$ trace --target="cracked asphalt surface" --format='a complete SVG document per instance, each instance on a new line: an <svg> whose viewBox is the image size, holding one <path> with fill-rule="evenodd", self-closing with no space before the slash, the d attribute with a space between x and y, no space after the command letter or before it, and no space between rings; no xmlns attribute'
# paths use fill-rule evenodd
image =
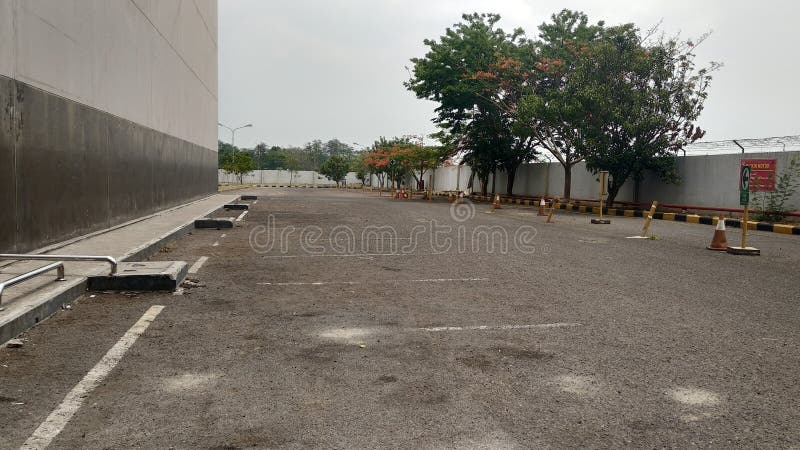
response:
<svg viewBox="0 0 800 450"><path fill-rule="evenodd" d="M492 213L489 204L466 205L453 212L445 201L398 201L361 191L264 188L250 190L260 198L233 230L197 230L167 247L152 259L193 261L210 257L182 293L90 293L24 335L24 348L0 348L0 448L18 448L66 395L152 304L166 307L52 442L51 448L604 448L619 447L800 448L800 289L800 238L752 231L748 241L763 252L759 258L706 251L714 227L654 220L654 240L625 239L641 230L642 219L613 217L611 225L590 225L588 215L557 212L554 224L545 225L534 208L506 206ZM729 244L739 240L739 230L728 229Z"/></svg>

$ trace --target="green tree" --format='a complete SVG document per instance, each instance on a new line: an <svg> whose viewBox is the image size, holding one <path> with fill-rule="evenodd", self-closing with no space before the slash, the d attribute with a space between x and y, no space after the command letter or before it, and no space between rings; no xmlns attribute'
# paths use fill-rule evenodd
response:
<svg viewBox="0 0 800 450"><path fill-rule="evenodd" d="M227 143L221 142L223 141L218 141L218 167L223 168L226 162L238 149L234 147Z"/></svg>
<svg viewBox="0 0 800 450"><path fill-rule="evenodd" d="M461 22L446 30L444 35L437 40L426 39L424 43L429 49L424 57L411 59L414 66L411 79L404 85L420 98L431 100L439 103L434 121L449 136L448 142L457 142L459 150L465 153L470 161L476 171L484 189L489 175L499 167L509 172L509 194L513 188L513 178L520 164L530 159L533 145L529 134L515 134L509 110L501 107L488 91L499 87L492 79L490 71L503 58L521 57L526 48L523 30L517 29L509 33L495 26L501 17L495 14L474 14L464 14Z"/></svg>
<svg viewBox="0 0 800 450"><path fill-rule="evenodd" d="M329 158L320 168L319 173L321 174L330 180L334 181L338 186L345 178L350 168L350 161L345 157L336 155Z"/></svg>
<svg viewBox="0 0 800 450"><path fill-rule="evenodd" d="M586 145L586 138L581 132L586 110L576 99L575 91L581 89L581 80L574 78L574 72L582 59L589 56L586 49L589 44L601 38L605 23L590 24L587 16L580 12L564 10L551 16L551 22L539 25L539 40L521 43L522 51L512 58L500 58L482 78L498 87L489 91L495 103L510 114L514 135L518 138L528 136L533 140L533 145L546 149L564 168L564 181L563 196L569 198L571 194L571 176L573 166L585 159L582 151ZM519 150L525 158L534 158L533 149L522 145Z"/></svg>
<svg viewBox="0 0 800 450"><path fill-rule="evenodd" d="M587 145L581 150L590 171L608 170L610 177L608 202L612 204L623 184L632 177L637 184L646 172L657 174L665 183L678 181L675 162L678 152L686 145L702 137L706 133L694 124L702 111L712 73L719 65L715 63L697 69L694 52L697 42L663 39L653 42L642 36L632 23L606 30L602 39L593 42L577 68L575 77L580 80L581 89L575 91L575 101L585 110L585 120L578 129L586 138Z"/></svg>
<svg viewBox="0 0 800 450"><path fill-rule="evenodd" d="M362 185L367 185L367 180L371 180L372 171L372 167L367 163L368 153L366 152L361 152L356 155L353 159L351 163L350 171L354 172L356 176L362 183Z"/></svg>
<svg viewBox="0 0 800 450"><path fill-rule="evenodd" d="M300 151L293 151L289 152L286 152L285 163L285 169L289 171L290 177L290 187L293 181L293 177L303 168L303 162L304 152Z"/></svg>
<svg viewBox="0 0 800 450"><path fill-rule="evenodd" d="M224 164L220 167L228 173L233 174L238 178L240 184L242 184L244 175L252 172L255 167L255 163L251 154L239 150L238 152L231 154Z"/></svg>

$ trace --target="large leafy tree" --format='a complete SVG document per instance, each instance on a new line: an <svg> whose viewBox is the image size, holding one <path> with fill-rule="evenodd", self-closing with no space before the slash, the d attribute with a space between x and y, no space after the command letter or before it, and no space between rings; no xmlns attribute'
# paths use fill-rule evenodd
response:
<svg viewBox="0 0 800 450"><path fill-rule="evenodd" d="M562 166L565 172L563 195L568 198L571 193L571 175L573 166L584 159L583 151L587 141L581 130L585 116L585 110L575 97L575 91L582 88L580 80L574 77L575 69L588 54L586 50L591 43L601 38L604 28L604 23L590 24L587 15L576 11L564 10L550 17L552 21L539 26L539 39L535 41L526 41L520 44L521 51L511 57L501 58L486 71L475 75L488 85L487 92L498 106L509 114L514 136L523 152L533 150L533 145L546 149ZM524 156L520 164L536 155L532 153Z"/></svg>
<svg viewBox="0 0 800 450"><path fill-rule="evenodd" d="M405 85L420 98L428 99L439 103L434 121L449 136L448 141L458 143L458 149L464 153L481 181L484 191L489 174L500 168L509 172L509 195L513 187L513 178L519 165L529 159L533 148L528 135L515 134L512 129L513 123L506 110L500 107L487 93L487 79L483 76L502 58L509 58L519 53L524 39L524 32L519 28L509 33L495 26L500 19L499 14L464 14L461 22L448 29L438 40L425 39L424 44L430 48L424 57L411 59L414 65L412 77Z"/></svg>
<svg viewBox="0 0 800 450"><path fill-rule="evenodd" d="M581 86L575 93L576 102L585 110L585 121L581 129L588 144L581 150L590 171L606 170L610 173L609 204L613 202L623 184L632 177L638 184L646 171L655 173L668 182L676 181L675 158L684 146L702 137L706 133L694 124L703 109L712 72L719 65L714 63L699 69L695 63L694 42L662 38L649 43L650 32L643 38L632 23L607 30L603 39L593 42L575 72Z"/></svg>

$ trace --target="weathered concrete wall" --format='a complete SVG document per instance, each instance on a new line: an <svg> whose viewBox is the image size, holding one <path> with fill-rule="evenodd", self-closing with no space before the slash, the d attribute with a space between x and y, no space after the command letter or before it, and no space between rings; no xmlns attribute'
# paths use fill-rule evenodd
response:
<svg viewBox="0 0 800 450"><path fill-rule="evenodd" d="M793 157L798 157L798 151L769 153L730 154L679 157L677 162L680 182L676 184L668 184L651 174L645 177L640 186L640 201L645 202L656 200L663 204L734 208L739 208L738 183L739 166L742 159L776 159L778 174L782 171ZM513 192L517 195L563 195L564 169L557 163L524 164L516 175ZM598 176L587 171L584 163L579 163L572 168L571 197L576 198L597 198L599 191ZM436 170L435 183L437 190L456 190L457 167L444 167ZM617 197L618 201L633 201L633 183L630 179L623 187ZM498 172L495 190L503 195L506 191L506 173ZM470 168L464 165L461 169L460 188L465 189L469 178ZM795 210L800 209L800 191L792 197L789 203ZM475 192L480 191L480 186L476 178L473 188ZM488 190L491 191L492 181L490 176Z"/></svg>
<svg viewBox="0 0 800 450"><path fill-rule="evenodd" d="M216 126L216 1L150 0L0 0L0 228L0 251L26 251L104 228L215 192L217 177Z"/></svg>
<svg viewBox="0 0 800 450"><path fill-rule="evenodd" d="M741 159L776 159L778 174L786 167L792 158L800 156L800 152L775 152L768 153L730 154L706 156L689 156L678 159L678 170L681 177L681 182L677 184L666 184L653 177L646 178L641 185L641 195L643 199L654 199L666 204L682 204L704 206L722 206L732 208L739 208L739 195L738 191L740 163ZM789 203L795 210L800 209L800 191L791 198Z"/></svg>

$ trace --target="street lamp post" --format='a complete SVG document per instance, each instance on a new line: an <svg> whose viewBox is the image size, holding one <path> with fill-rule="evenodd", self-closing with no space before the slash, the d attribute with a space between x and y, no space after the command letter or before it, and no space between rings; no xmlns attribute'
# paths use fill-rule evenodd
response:
<svg viewBox="0 0 800 450"><path fill-rule="evenodd" d="M230 131L231 133L231 145L234 149L234 153L235 151L235 132L240 129L254 126L250 123L234 128L229 127L221 123L218 123L218 125Z"/></svg>

